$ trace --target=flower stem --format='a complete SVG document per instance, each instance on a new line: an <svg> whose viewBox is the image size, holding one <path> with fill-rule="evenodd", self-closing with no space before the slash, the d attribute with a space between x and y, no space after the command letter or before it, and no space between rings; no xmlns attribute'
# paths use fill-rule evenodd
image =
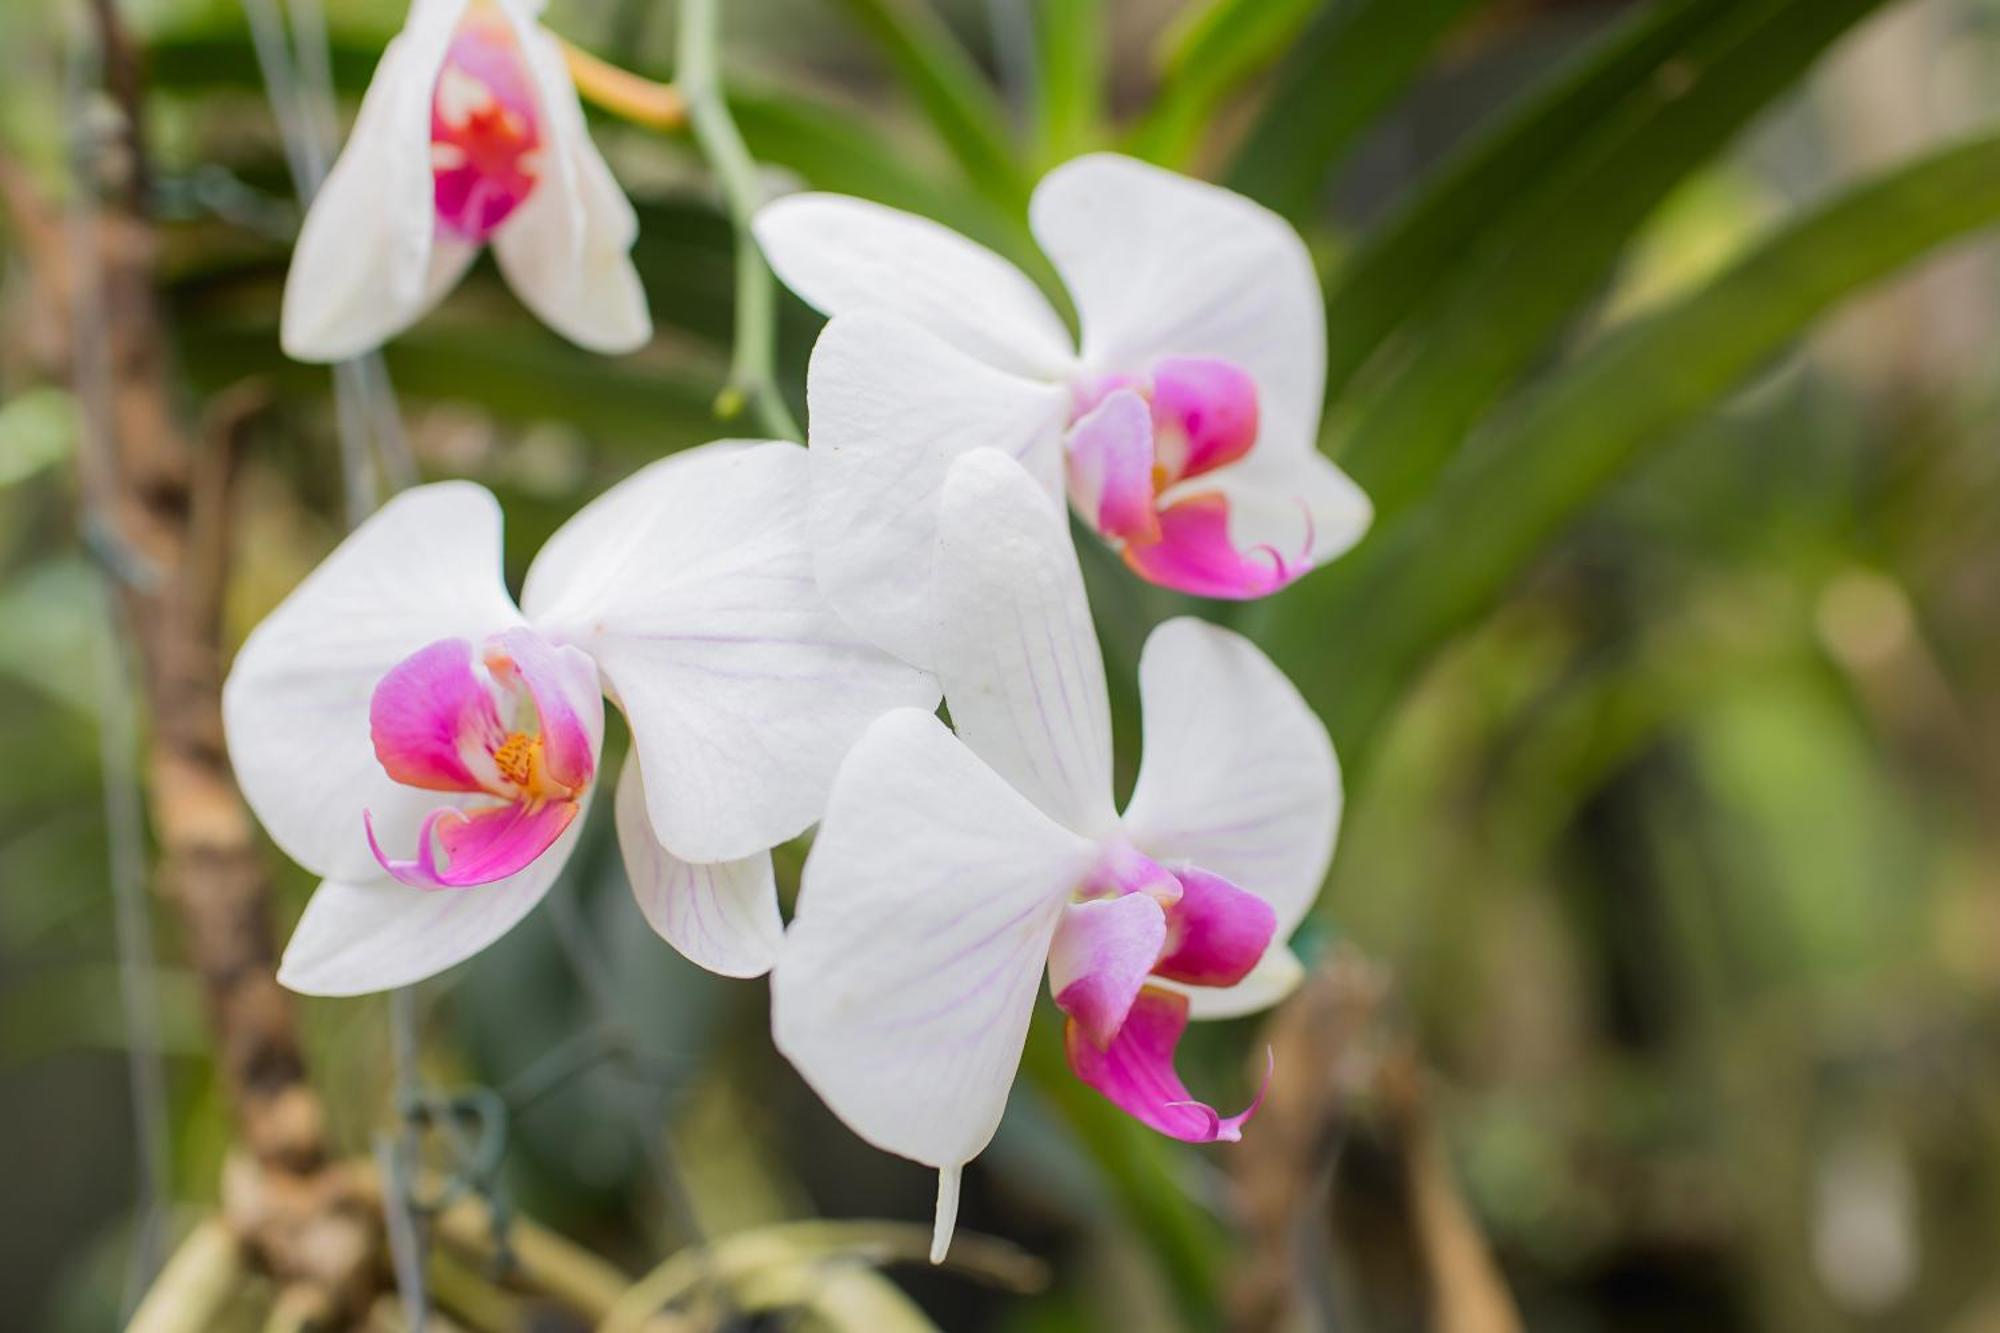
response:
<svg viewBox="0 0 2000 1333"><path fill-rule="evenodd" d="M718 0L684 0L678 38L677 83L685 98L695 139L718 178L736 234L736 323L730 382L716 402L720 415L731 416L748 403L771 436L797 441L804 438L786 403L774 375L776 290L774 278L752 236L751 221L764 196L756 167L725 103L720 75Z"/></svg>
<svg viewBox="0 0 2000 1333"><path fill-rule="evenodd" d="M678 87L646 78L604 60L565 40L561 42L570 73L580 95L605 111L637 125L663 131L676 131L688 124L688 106Z"/></svg>

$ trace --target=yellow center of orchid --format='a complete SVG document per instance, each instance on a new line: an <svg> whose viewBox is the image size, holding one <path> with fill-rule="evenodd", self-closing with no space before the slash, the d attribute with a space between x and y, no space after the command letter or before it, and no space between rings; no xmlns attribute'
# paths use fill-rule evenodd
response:
<svg viewBox="0 0 2000 1333"><path fill-rule="evenodd" d="M502 777L525 792L531 792L543 784L539 780L542 763L542 742L539 737L516 731L509 734L501 744L493 749L492 758Z"/></svg>

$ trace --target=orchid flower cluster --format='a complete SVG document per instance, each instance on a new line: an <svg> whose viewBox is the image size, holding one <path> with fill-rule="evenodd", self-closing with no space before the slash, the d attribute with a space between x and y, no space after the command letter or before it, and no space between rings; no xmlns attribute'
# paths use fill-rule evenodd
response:
<svg viewBox="0 0 2000 1333"><path fill-rule="evenodd" d="M838 1115L866 1140L940 1171L934 1259L949 1245L961 1171L996 1132L1045 974L1075 1075L1146 1126L1184 1141L1236 1140L1256 1105L1226 1115L1191 1095L1174 1063L1188 1021L1254 1012L1284 996L1302 972L1287 943L1326 874L1341 810L1339 767L1324 728L1283 674L1243 637L1188 617L1156 628L1139 663L1145 754L1130 801L1115 807L1107 683L1065 507L1144 579L1205 598L1259 598L1347 549L1368 526L1368 501L1315 447L1324 362L1320 294L1304 245L1282 220L1235 194L1121 157L1094 154L1057 168L1033 194L1031 228L1075 301L1080 342L1026 274L933 222L850 197L795 195L764 208L754 231L780 278L830 317L810 360L810 442L713 442L646 467L577 512L531 563L518 604L504 585L499 505L478 485L447 481L404 492L361 525L248 637L223 692L229 750L248 800L278 846L322 879L285 952L279 979L304 994L353 995L409 985L464 961L511 928L548 892L578 841L601 778L606 699L624 713L633 740L612 797L617 838L643 918L691 962L730 977L771 976L774 1041ZM576 90L532 0L416 0L406 29L385 52L346 149L304 224L286 293L282 338L294 356L332 361L376 345L422 316L487 243L523 300L562 335L607 352L644 343L650 324L630 258L635 216L586 134ZM790 925L783 921L770 851L818 824Z"/></svg>

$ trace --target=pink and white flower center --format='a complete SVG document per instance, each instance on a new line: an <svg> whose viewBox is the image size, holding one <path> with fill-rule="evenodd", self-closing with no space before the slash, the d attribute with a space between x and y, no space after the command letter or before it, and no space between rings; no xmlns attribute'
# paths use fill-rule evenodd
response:
<svg viewBox="0 0 2000 1333"><path fill-rule="evenodd" d="M1143 376L1107 376L1077 387L1075 410L1066 439L1068 485L1073 504L1100 534L1118 545L1131 567L1153 582L1201 596L1235 599L1261 596L1293 580L1305 571L1312 542L1309 524L1304 552L1290 557L1266 544L1239 550L1230 533L1230 499L1221 488L1190 485L1250 456L1259 438L1259 407L1255 381L1240 366L1220 359L1163 358Z"/></svg>
<svg viewBox="0 0 2000 1333"><path fill-rule="evenodd" d="M1057 1005L1069 1016L1066 1044L1072 1071L1128 1113L1158 1131L1189 1141L1235 1140L1261 1100L1229 1118L1191 1096L1174 1069L1174 1053L1188 1017L1188 999L1181 989L1156 984L1165 980L1179 987L1227 987L1242 981L1263 957L1276 931L1275 913L1261 898L1193 865L1170 871L1125 843L1113 843L1065 910L1049 955L1050 977Z"/></svg>
<svg viewBox="0 0 2000 1333"><path fill-rule="evenodd" d="M602 708L593 665L575 649L558 648L526 628L495 634L477 649L468 639L440 639L404 659L380 681L370 701L371 736L377 758L390 779L409 787L486 799L439 807L422 821L413 858L391 859L378 843L372 814L364 813L365 830L377 860L394 879L422 888L464 887L497 881L519 872L548 850L577 816L596 769L596 734L587 715Z"/></svg>
<svg viewBox="0 0 2000 1333"><path fill-rule="evenodd" d="M440 227L458 238L475 243L485 242L530 195L540 181L543 122L524 53L508 20L490 3L474 3L456 30L433 92L431 142L435 205Z"/></svg>

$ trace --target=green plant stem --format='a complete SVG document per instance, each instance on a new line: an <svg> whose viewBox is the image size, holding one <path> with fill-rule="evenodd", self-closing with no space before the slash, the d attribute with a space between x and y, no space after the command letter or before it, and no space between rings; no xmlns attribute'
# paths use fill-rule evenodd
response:
<svg viewBox="0 0 2000 1333"><path fill-rule="evenodd" d="M730 382L718 400L717 411L728 418L746 402L754 409L764 429L775 437L801 442L803 435L781 392L774 374L776 282L753 238L751 223L764 195L755 166L725 102L720 72L718 0L684 0L678 41L676 81L686 98L695 139L717 176L736 235L736 317Z"/></svg>

